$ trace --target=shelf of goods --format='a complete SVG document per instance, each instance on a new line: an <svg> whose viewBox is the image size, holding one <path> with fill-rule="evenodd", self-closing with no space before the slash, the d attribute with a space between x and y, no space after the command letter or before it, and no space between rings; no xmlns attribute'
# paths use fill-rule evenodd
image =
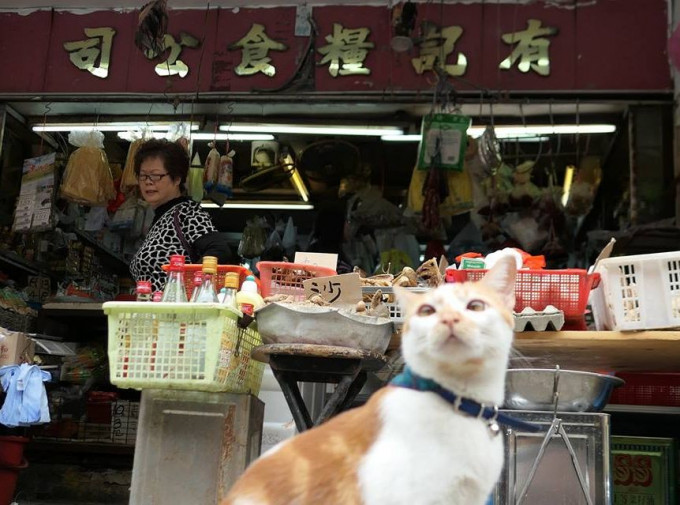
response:
<svg viewBox="0 0 680 505"><path fill-rule="evenodd" d="M642 331L636 332L602 331L520 332L515 335L515 348L521 356L526 358L535 366L559 366L564 369L594 371L638 372L643 371L666 372L680 372L680 331L670 331Z"/></svg>

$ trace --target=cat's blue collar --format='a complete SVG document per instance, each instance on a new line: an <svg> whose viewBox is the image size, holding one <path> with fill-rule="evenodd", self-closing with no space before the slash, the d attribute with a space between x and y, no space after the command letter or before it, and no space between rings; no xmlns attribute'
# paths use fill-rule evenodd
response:
<svg viewBox="0 0 680 505"><path fill-rule="evenodd" d="M524 431L536 432L541 431L541 426L517 419L499 411L498 406L494 405L490 406L482 403L477 402L471 399L459 396L451 391L444 388L433 380L422 377L412 372L409 367L405 367L402 373L393 378L390 385L400 387L426 392L432 392L438 395L449 403L452 404L455 410L480 419L486 421L491 428L495 423Z"/></svg>

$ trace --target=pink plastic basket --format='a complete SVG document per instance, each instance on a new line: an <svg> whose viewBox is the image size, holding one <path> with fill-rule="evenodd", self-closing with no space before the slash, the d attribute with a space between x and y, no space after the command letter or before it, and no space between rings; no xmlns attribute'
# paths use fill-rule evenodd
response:
<svg viewBox="0 0 680 505"><path fill-rule="evenodd" d="M278 294L291 295L296 300L304 300L305 296L304 292L303 281L311 278L332 276L337 275L336 271L329 268L306 264L301 264L281 262L268 262L264 261L257 263L257 268L260 272L261 292L263 297Z"/></svg>
<svg viewBox="0 0 680 505"><path fill-rule="evenodd" d="M515 289L516 303L514 310L519 313L526 307L530 307L538 311L543 310L547 305L551 305L563 311L566 319L582 318L585 313L589 292L599 281L599 274L595 273L588 275L585 269L566 269L562 270L518 270ZM487 270L455 270L451 269L446 271L446 282L462 282L479 280Z"/></svg>

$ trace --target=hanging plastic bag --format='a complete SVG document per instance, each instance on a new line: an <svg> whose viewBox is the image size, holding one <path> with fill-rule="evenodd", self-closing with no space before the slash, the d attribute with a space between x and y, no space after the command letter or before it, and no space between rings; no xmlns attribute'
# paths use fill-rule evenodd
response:
<svg viewBox="0 0 680 505"><path fill-rule="evenodd" d="M282 245L285 252L287 256L292 257L294 253L296 248L297 236L297 229L294 225L292 216L289 216L285 228L282 239Z"/></svg>
<svg viewBox="0 0 680 505"><path fill-rule="evenodd" d="M206 191L210 191L217 182L217 177L219 169L220 159L220 155L213 141L209 145L211 148L205 162L204 179L204 186Z"/></svg>
<svg viewBox="0 0 680 505"><path fill-rule="evenodd" d="M244 229L241 240L238 247L238 254L245 258L254 258L260 256L264 250L267 237L265 232L266 220L257 216L254 219L248 220Z"/></svg>
<svg viewBox="0 0 680 505"><path fill-rule="evenodd" d="M467 131L471 123L471 119L464 115L445 113L427 114L423 119L421 125L421 139L418 152L417 165L418 170L429 170L433 165L435 158L439 155L440 160L436 168L443 170L462 171L467 143Z"/></svg>
<svg viewBox="0 0 680 505"><path fill-rule="evenodd" d="M193 158L188 174L186 182L186 188L188 196L198 203L202 201L204 194L204 188L203 184L204 174L204 170L198 153L196 153Z"/></svg>
<svg viewBox="0 0 680 505"><path fill-rule="evenodd" d="M112 176L107 157L103 149L103 142L104 136L100 131L92 130L90 131L78 131L69 133L69 142L78 148L73 152L69 158L60 190L60 196L69 201L92 206L106 206L116 195Z"/></svg>
<svg viewBox="0 0 680 505"><path fill-rule="evenodd" d="M216 188L217 192L224 194L229 198L233 196L232 192L233 184L233 156L235 155L235 151L231 150L226 154L220 157L217 176Z"/></svg>
<svg viewBox="0 0 680 505"><path fill-rule="evenodd" d="M439 210L440 216L452 216L470 211L473 207L473 193L471 181L466 171L461 172L445 172L440 175L447 178L448 190L448 196L440 203ZM417 213L421 213L423 209L424 199L423 188L426 181L428 172L422 171L414 168L408 190L407 199L407 205L409 209Z"/></svg>

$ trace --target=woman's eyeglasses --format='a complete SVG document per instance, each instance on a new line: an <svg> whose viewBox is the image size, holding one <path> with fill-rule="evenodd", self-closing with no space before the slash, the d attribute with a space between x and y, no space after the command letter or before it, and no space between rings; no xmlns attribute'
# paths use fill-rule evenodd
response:
<svg viewBox="0 0 680 505"><path fill-rule="evenodd" d="M141 172L138 176L138 180L141 182L151 181L152 182L158 182L164 177L169 175L168 173L162 174L141 174Z"/></svg>

